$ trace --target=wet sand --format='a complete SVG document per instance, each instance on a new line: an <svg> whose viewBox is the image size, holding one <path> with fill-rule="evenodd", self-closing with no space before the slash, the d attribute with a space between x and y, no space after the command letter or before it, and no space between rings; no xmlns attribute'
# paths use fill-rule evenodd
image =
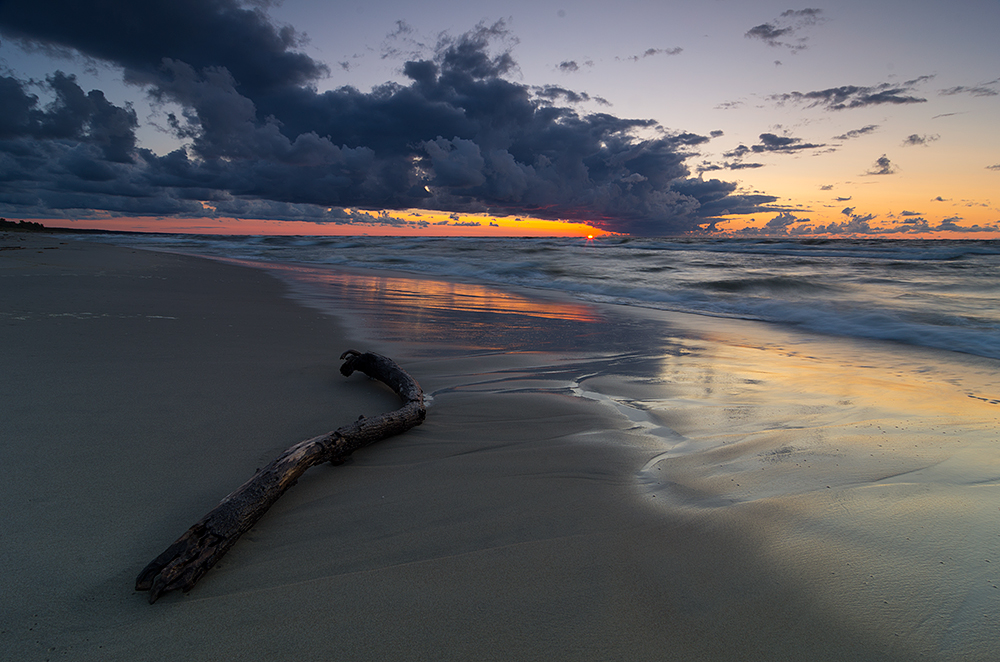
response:
<svg viewBox="0 0 1000 662"><path fill-rule="evenodd" d="M779 334L761 325L652 314L642 317L602 308L507 298L504 304L453 285L438 307L411 278L409 299L382 283L368 292L358 276L313 306L354 316L339 321L286 299L284 284L259 270L193 258L9 234L0 243L28 247L0 252L0 367L3 379L0 456L6 475L0 540L6 565L0 622L0 652L7 659L387 659L884 660L996 658L997 541L995 365L871 352ZM365 415L396 408L393 396L373 381L339 376L336 357L348 346L384 352L403 364L432 396L426 424L358 453L345 466L313 468L189 595L166 595L151 607L131 586L137 572L220 499L287 446Z"/></svg>

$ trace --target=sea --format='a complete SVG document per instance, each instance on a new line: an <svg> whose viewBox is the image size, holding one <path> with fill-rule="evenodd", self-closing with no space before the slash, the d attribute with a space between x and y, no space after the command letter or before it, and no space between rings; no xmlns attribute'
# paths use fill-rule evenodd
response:
<svg viewBox="0 0 1000 662"><path fill-rule="evenodd" d="M118 244L271 265L308 267L311 271L349 269L385 270L495 287L546 292L586 302L758 321L817 334L879 340L1000 359L1000 240L774 239L540 238L441 238L281 236L219 236L184 234L94 234L87 238Z"/></svg>

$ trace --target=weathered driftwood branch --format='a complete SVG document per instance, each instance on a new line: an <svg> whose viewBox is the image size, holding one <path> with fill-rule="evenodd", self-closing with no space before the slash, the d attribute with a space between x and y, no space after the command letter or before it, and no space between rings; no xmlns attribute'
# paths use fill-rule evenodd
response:
<svg viewBox="0 0 1000 662"><path fill-rule="evenodd" d="M391 360L381 355L348 350L340 358L345 361L340 370L347 377L357 370L386 384L395 391L405 403L400 409L372 418L361 418L352 424L294 445L220 502L218 506L206 515L150 563L136 578L136 590L150 590L149 601L152 605L162 594L179 588L186 592L223 556L242 534L250 529L288 488L310 467L326 462L341 463L356 449L405 431L421 423L426 415L422 390L412 377Z"/></svg>

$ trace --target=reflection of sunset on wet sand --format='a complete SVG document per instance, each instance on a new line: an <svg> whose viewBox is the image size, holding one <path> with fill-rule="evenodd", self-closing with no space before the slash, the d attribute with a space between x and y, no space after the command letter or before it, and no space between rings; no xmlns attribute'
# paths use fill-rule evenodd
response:
<svg viewBox="0 0 1000 662"><path fill-rule="evenodd" d="M550 320L554 323L588 324L603 321L594 306L555 299L532 298L482 285L383 273L356 271L342 271L303 266L268 265L276 274L285 276L306 304L315 299L348 302L349 308L363 315L382 339L409 342L440 341L446 337L458 335L463 346L486 349L501 347L543 348L547 340L538 337L538 320ZM603 332L595 327L594 333Z"/></svg>
<svg viewBox="0 0 1000 662"><path fill-rule="evenodd" d="M996 516L1000 501L1000 462L996 450L1000 410L1000 382L990 363L940 352L912 352L887 343L847 343L834 339L801 339L749 323L718 323L711 339L690 344L689 351L662 355L656 382L632 383L631 404L646 413L652 430L659 430L669 449L649 460L641 475L649 504L670 513L684 512L695 521L742 530L777 578L807 583L829 620L878 637L901 637L896 651L902 655L930 654L932 659L974 659L993 646L989 633L997 627ZM605 390L623 391L605 380Z"/></svg>
<svg viewBox="0 0 1000 662"><path fill-rule="evenodd" d="M433 310L525 315L533 317L591 322L600 321L592 306L577 303L531 299L482 285L447 281L355 272L345 272L280 266L272 268L294 271L304 275L306 280L338 288L349 287L356 291L358 300L371 304L416 307Z"/></svg>

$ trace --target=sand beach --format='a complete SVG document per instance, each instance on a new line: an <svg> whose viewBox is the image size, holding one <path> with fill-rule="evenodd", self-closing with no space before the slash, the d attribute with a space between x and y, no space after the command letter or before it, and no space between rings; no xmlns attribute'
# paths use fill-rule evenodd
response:
<svg viewBox="0 0 1000 662"><path fill-rule="evenodd" d="M74 241L60 236L5 233L0 242L0 459L5 474L0 532L4 573L0 621L0 657L21 660L846 660L993 660L1000 654L995 634L1000 623L1000 457L996 449L1000 402L997 361L939 351L800 335L758 323L584 304L386 273L342 271L288 274L187 256ZM360 375L343 379L337 358L348 347L385 353L408 370L430 396L426 423L359 452L346 465L311 469L189 594L166 594L154 606L132 588L135 576L152 558L262 465L296 442L397 406L393 393Z"/></svg>

